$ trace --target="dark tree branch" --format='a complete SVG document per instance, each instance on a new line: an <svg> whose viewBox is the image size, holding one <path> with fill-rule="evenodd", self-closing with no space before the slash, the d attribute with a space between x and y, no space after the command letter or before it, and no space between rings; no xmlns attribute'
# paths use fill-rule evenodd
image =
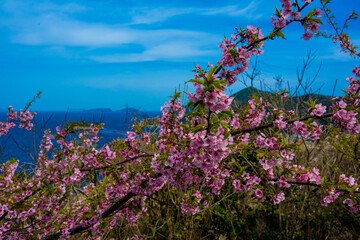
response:
<svg viewBox="0 0 360 240"><path fill-rule="evenodd" d="M120 199L102 213L102 218L104 219L108 217L113 213L118 210L120 210L123 205L133 197L137 195L131 192ZM90 226L86 226L78 225L70 230L70 235L74 235L78 233L82 232L90 228ZM43 238L43 240L52 240L59 239L62 234L61 231L59 232L48 235Z"/></svg>
<svg viewBox="0 0 360 240"><path fill-rule="evenodd" d="M232 137L233 136L242 133L251 132L260 130L269 128L274 126L273 122L266 124L251 128L246 128L231 132ZM306 116L301 118L284 121L286 122L289 124L290 124L296 121L303 121L311 118L316 119L320 119L328 117L330 117L335 113L327 113L320 116Z"/></svg>

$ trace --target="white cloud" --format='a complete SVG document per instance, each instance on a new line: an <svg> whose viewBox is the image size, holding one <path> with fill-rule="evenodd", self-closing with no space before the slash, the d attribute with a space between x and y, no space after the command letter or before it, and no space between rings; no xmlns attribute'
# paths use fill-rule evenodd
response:
<svg viewBox="0 0 360 240"><path fill-rule="evenodd" d="M194 9L188 8L165 8L162 7L158 8L153 8L149 9L149 8L134 9L131 14L132 16L132 23L130 24L149 24L166 20L169 18L180 15L188 14L194 12Z"/></svg>
<svg viewBox="0 0 360 240"><path fill-rule="evenodd" d="M158 45L148 49L141 53L129 54L117 54L98 56L92 56L91 59L99 62L108 63L135 62L148 61L161 60L178 60L191 58L203 56L211 56L216 55L219 51L211 50L201 50L200 46L193 44L189 42L171 42Z"/></svg>
<svg viewBox="0 0 360 240"><path fill-rule="evenodd" d="M71 20L62 19L54 15L47 15L33 20L32 27L28 27L29 22L25 23L21 22L18 29L21 30L12 37L13 41L20 44L71 47L104 48L114 47L130 43L137 44L142 46L146 49L141 53L119 54L91 56L90 59L100 62L128 62L151 61L162 59L172 60L177 59L183 59L188 57L207 56L216 54L216 52L208 50L201 50L205 47L211 45L216 46L220 36L194 31L176 30L172 29L152 30L131 29L126 27L101 24L93 24Z"/></svg>
<svg viewBox="0 0 360 240"><path fill-rule="evenodd" d="M354 61L354 58L349 55L349 53L340 52L341 48L338 46L332 46L329 54L325 54L323 55L315 57L320 60L333 60L343 62L349 62Z"/></svg>
<svg viewBox="0 0 360 240"><path fill-rule="evenodd" d="M216 8L208 9L204 10L202 14L207 15L217 15L221 14L226 15L239 17L240 16L248 18L257 19L259 19L262 15L258 13L256 13L257 11L258 4L257 2L253 0L246 7L240 8L236 5L225 6L221 8Z"/></svg>
<svg viewBox="0 0 360 240"><path fill-rule="evenodd" d="M88 52L83 52L83 57L91 59L95 61L108 63L113 62L132 62L162 60L183 60L187 58L216 55L215 47L221 40L223 35L216 35L199 31L168 29L142 29L132 25L137 24L148 24L163 21L173 16L191 13L207 15L224 14L235 16L248 14L255 6L251 1L247 7L240 9L235 6L226 7L218 9L201 8L146 8L130 11L131 23L118 25L83 20L78 20L75 13L87 11L87 7L73 3L59 5L46 0L32 4L28 1L7 0L1 7L7 13L7 17L0 19L0 25L6 26L12 34L10 38L15 43L27 45L46 46L50 49L65 49L69 47L82 47L92 49L115 48L124 44L131 44L140 45L139 49L144 49L141 53L137 52L129 53L119 53L114 49L114 54L105 54L98 51L96 55Z"/></svg>
<svg viewBox="0 0 360 240"><path fill-rule="evenodd" d="M29 45L51 45L72 46L95 47L113 46L133 42L136 37L131 29L122 29L115 26L111 26L99 24L90 24L73 20L64 19L52 14L49 14L26 21L26 20L16 23L18 31L12 38L14 42Z"/></svg>
<svg viewBox="0 0 360 240"><path fill-rule="evenodd" d="M219 41L220 37L212 34L195 31L168 29L152 30L136 29L120 25L114 25L94 23L89 23L71 19L54 13L50 13L30 18L19 18L15 19L9 23L12 29L16 30L12 37L13 42L21 44L30 45L68 47L105 48L115 47L130 43L140 45L145 49L142 53L105 55L93 56L89 57L93 60L101 62L128 62L151 61L162 59L172 60L177 59L183 59L188 57L213 55L215 51L201 50L210 45L216 46Z"/></svg>
<svg viewBox="0 0 360 240"><path fill-rule="evenodd" d="M182 15L188 14L209 15L225 15L235 17L242 17L254 19L259 19L263 14L257 13L258 1L252 0L247 6L241 7L237 5L233 5L216 8L166 8L162 7L154 8L139 8L131 10L132 20L131 24L149 24L164 21L172 17Z"/></svg>

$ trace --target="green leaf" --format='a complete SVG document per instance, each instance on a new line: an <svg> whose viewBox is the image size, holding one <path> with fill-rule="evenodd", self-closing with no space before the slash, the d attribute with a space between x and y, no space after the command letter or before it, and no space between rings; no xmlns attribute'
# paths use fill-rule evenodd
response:
<svg viewBox="0 0 360 240"><path fill-rule="evenodd" d="M272 30L269 35L269 38L272 39L275 37L275 34Z"/></svg>
<svg viewBox="0 0 360 240"><path fill-rule="evenodd" d="M232 48L228 50L228 54L229 52L233 58L235 58L239 57L239 53L234 49Z"/></svg>
<svg viewBox="0 0 360 240"><path fill-rule="evenodd" d="M219 80L215 81L218 82L223 85L229 85L229 83L223 80Z"/></svg>
<svg viewBox="0 0 360 240"><path fill-rule="evenodd" d="M217 81L213 82L210 86L212 86L217 89L220 90L222 90L223 92L224 89L219 81Z"/></svg>
<svg viewBox="0 0 360 240"><path fill-rule="evenodd" d="M204 130L204 127L201 125L199 125L195 127L192 131L195 133L199 132L200 131Z"/></svg>
<svg viewBox="0 0 360 240"><path fill-rule="evenodd" d="M181 93L180 92L176 92L174 95L174 99L176 99L180 97L181 95Z"/></svg>
<svg viewBox="0 0 360 240"><path fill-rule="evenodd" d="M312 20L317 23L319 23L323 25L324 25L322 21L320 20L322 19L317 18L313 18Z"/></svg>
<svg viewBox="0 0 360 240"><path fill-rule="evenodd" d="M195 104L191 101L189 101L186 106L187 109L194 105Z"/></svg>
<svg viewBox="0 0 360 240"><path fill-rule="evenodd" d="M279 37L281 37L281 38L286 40L284 33L281 31L279 31L275 34Z"/></svg>
<svg viewBox="0 0 360 240"><path fill-rule="evenodd" d="M208 79L212 79L212 76L215 72L218 66L218 65L212 67L211 68L208 73Z"/></svg>
<svg viewBox="0 0 360 240"><path fill-rule="evenodd" d="M199 79L191 79L185 83L192 82L194 82L198 83L202 85L204 84L204 81Z"/></svg>
<svg viewBox="0 0 360 240"><path fill-rule="evenodd" d="M326 178L324 177L322 177L321 185L324 185L326 182Z"/></svg>
<svg viewBox="0 0 360 240"><path fill-rule="evenodd" d="M280 11L276 6L276 12L274 14L275 16L280 17L282 16L280 15L282 15Z"/></svg>
<svg viewBox="0 0 360 240"><path fill-rule="evenodd" d="M204 107L204 103L201 101L197 101L194 105L194 109L199 106L200 110L201 109Z"/></svg>
<svg viewBox="0 0 360 240"><path fill-rule="evenodd" d="M231 133L229 132L228 132L224 135L224 139L227 139L229 137Z"/></svg>
<svg viewBox="0 0 360 240"><path fill-rule="evenodd" d="M307 16L305 17L312 18L314 16L315 12L315 10L311 11L307 14Z"/></svg>
<svg viewBox="0 0 360 240"><path fill-rule="evenodd" d="M220 122L218 123L226 129L230 127L229 126L228 124L223 122Z"/></svg>
<svg viewBox="0 0 360 240"><path fill-rule="evenodd" d="M230 110L224 110L220 113L222 113L232 117L233 115L234 117L234 113Z"/></svg>

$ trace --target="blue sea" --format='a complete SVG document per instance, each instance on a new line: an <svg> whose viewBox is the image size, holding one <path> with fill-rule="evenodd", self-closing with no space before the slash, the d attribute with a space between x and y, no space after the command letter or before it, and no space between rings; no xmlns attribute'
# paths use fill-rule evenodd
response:
<svg viewBox="0 0 360 240"><path fill-rule="evenodd" d="M135 117L138 121L145 118L152 118L160 115L161 111L146 111L122 110L120 111L78 111L60 112L42 111L38 112L34 119L35 127L34 129L29 131L16 127L10 130L8 134L0 137L0 162L5 162L11 158L15 158L19 160L21 165L22 163L30 164L34 163L35 150L34 145L37 149L41 141L42 134L46 129L50 129L52 133L56 133L55 128L59 126L63 127L67 121L73 122L86 120L85 121L97 123L104 123L104 129L100 131L99 135L100 139L98 146L100 147L109 142L115 139L126 137L126 132L131 129ZM0 121L6 120L6 112L0 112Z"/></svg>

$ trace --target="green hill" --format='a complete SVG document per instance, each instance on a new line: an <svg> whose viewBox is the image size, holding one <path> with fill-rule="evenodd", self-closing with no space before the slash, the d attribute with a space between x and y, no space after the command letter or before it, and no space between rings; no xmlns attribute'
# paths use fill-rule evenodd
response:
<svg viewBox="0 0 360 240"><path fill-rule="evenodd" d="M265 100L271 103L274 99L275 98L275 94L267 91L263 91L252 87L248 87L248 88L243 89L232 95L233 98L234 96L233 106L236 106L248 104L248 100L250 100L254 95L256 96L260 96ZM311 98L314 102L314 100L317 100L317 103L321 103L326 106L330 107L332 103L332 98L333 97L324 95L311 93L305 95L295 96L291 97L291 96L286 97L283 101L285 109L289 110L295 106L298 105L305 105L304 102L308 102Z"/></svg>
<svg viewBox="0 0 360 240"><path fill-rule="evenodd" d="M234 102L237 102L243 104L247 104L249 100L254 96L252 95L261 96L271 97L276 96L272 93L268 92L257 89L253 87L249 87L244 89L243 89L232 95L231 97L234 97Z"/></svg>

